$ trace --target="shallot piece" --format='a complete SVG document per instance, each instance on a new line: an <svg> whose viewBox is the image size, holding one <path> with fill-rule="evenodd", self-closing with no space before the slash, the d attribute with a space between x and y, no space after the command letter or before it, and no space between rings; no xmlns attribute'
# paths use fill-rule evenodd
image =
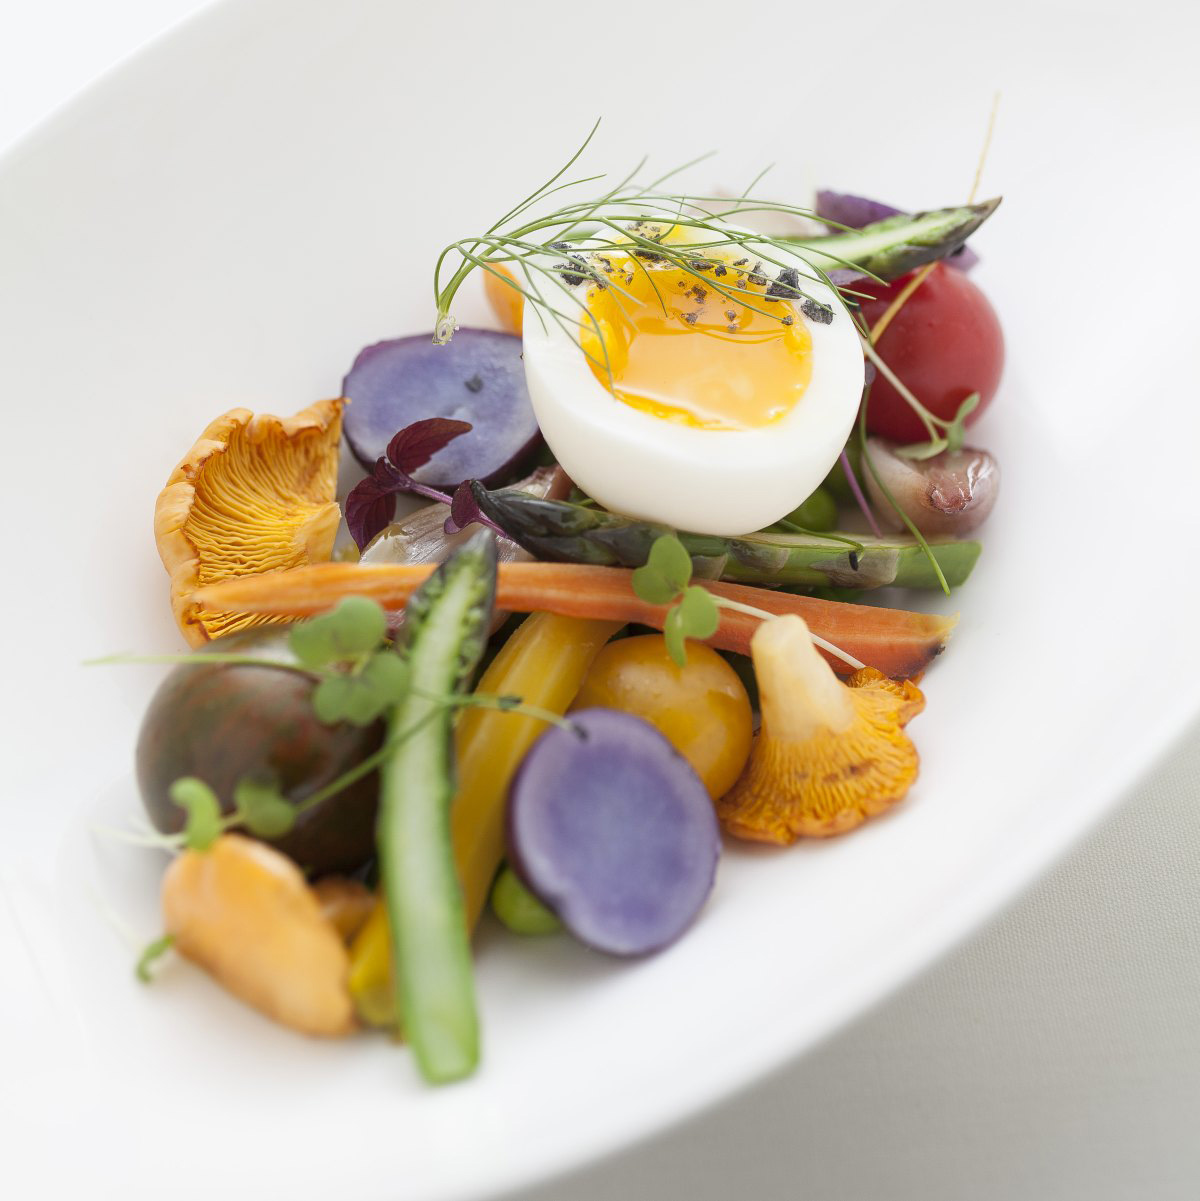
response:
<svg viewBox="0 0 1200 1201"><path fill-rule="evenodd" d="M876 471L898 506L924 535L959 537L973 530L983 522L993 507L999 490L1000 474L998 463L988 451L967 447L954 451L946 451L925 460L913 460L897 454L894 444L879 438L869 438L867 444L867 453ZM866 469L863 474L871 500L881 520L895 530L904 529L904 523L888 501L873 472Z"/></svg>

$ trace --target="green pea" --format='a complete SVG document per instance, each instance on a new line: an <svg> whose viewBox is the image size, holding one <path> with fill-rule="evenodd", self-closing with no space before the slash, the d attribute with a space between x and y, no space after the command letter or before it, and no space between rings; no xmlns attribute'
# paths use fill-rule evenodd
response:
<svg viewBox="0 0 1200 1201"><path fill-rule="evenodd" d="M837 503L831 493L820 486L800 505L789 514L786 520L809 530L823 532L835 529L838 523L838 510Z"/></svg>
<svg viewBox="0 0 1200 1201"><path fill-rule="evenodd" d="M498 918L508 929L517 934L534 936L555 933L561 929L560 920L527 889L508 865L503 865L493 886L490 898L491 908Z"/></svg>

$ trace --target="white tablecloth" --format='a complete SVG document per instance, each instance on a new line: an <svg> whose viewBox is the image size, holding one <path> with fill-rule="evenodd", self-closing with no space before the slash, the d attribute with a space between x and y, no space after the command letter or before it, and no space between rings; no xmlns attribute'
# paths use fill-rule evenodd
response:
<svg viewBox="0 0 1200 1201"><path fill-rule="evenodd" d="M526 1194L526 1201L608 1201L616 1198L862 1201L1197 1201L1200 1184L1200 726L1108 822L1008 912L929 972L821 1048L752 1090L672 1133L562 1182ZM208 0L24 0L9 0L0 9L0 150L57 105L155 35L202 6Z"/></svg>

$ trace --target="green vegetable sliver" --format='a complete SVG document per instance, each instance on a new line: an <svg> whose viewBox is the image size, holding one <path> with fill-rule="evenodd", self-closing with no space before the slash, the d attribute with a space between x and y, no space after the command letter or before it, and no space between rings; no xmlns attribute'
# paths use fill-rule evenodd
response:
<svg viewBox="0 0 1200 1201"><path fill-rule="evenodd" d="M479 620L481 585L476 557L461 555L447 565L441 589L418 619L410 649L413 692L390 716L390 736L415 729L381 770L381 803L378 842L397 976L397 1007L405 1033L424 1078L437 1084L470 1075L479 1060L479 1033L468 929L450 841L449 808L453 794L451 712L439 699L454 690L459 680L463 640Z"/></svg>

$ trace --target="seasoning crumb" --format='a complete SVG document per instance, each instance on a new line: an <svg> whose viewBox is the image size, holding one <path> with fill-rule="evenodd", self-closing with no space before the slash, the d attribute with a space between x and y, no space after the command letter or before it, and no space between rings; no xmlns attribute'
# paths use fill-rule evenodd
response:
<svg viewBox="0 0 1200 1201"><path fill-rule="evenodd" d="M801 295L799 288L799 271L791 266L781 269L775 281L771 283L766 293L766 297L770 299L798 299Z"/></svg>
<svg viewBox="0 0 1200 1201"><path fill-rule="evenodd" d="M464 384L468 391L475 393L479 393L483 387L483 379L477 374L464 381Z"/></svg>
<svg viewBox="0 0 1200 1201"><path fill-rule="evenodd" d="M815 301L805 296L801 303L801 307L804 315L817 324L831 324L834 316L832 308L828 306Z"/></svg>

